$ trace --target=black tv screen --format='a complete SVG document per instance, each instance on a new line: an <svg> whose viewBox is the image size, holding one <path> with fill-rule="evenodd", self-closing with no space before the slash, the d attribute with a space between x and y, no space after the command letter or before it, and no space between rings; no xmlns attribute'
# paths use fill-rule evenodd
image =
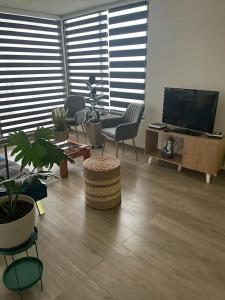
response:
<svg viewBox="0 0 225 300"><path fill-rule="evenodd" d="M213 132L216 113L219 92L215 91L196 90L190 89L172 88L166 87L164 93L163 117L162 120L165 123L197 131L206 132Z"/></svg>

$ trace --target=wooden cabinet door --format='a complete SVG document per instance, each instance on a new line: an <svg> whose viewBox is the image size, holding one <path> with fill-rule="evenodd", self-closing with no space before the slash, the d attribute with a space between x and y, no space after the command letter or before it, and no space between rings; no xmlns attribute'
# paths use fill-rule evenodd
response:
<svg viewBox="0 0 225 300"><path fill-rule="evenodd" d="M190 137L185 139L184 144L182 166L187 168L206 173L213 175L215 175L222 166L223 164L224 149L223 145L222 140L216 140L204 138L194 138Z"/></svg>

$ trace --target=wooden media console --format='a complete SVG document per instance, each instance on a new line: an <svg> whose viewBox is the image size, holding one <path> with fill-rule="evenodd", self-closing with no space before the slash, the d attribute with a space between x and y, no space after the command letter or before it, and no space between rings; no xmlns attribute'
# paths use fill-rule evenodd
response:
<svg viewBox="0 0 225 300"><path fill-rule="evenodd" d="M209 138L204 134L201 136L193 136L181 133L171 132L149 128L146 129L145 144L145 152L149 157L149 165L151 162L152 158L157 158L156 159L169 162L178 166L178 171L181 171L182 168L186 168L201 172L206 174L206 182L210 184L210 179L211 175L216 176L219 170L223 167L225 154L225 138L219 139L213 138ZM183 143L182 149L179 153L175 154L173 159L166 159L161 156L161 151L159 148L159 137L167 137L172 135L175 140L179 138Z"/></svg>

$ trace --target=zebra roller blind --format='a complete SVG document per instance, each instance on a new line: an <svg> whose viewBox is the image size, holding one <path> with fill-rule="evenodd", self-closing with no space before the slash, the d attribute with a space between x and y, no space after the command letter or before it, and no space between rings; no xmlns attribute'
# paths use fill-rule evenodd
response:
<svg viewBox="0 0 225 300"><path fill-rule="evenodd" d="M10 132L20 129L27 131L33 130L38 126L52 126L51 114L52 108L57 105L63 105L65 98L64 73L61 46L61 31L59 21L54 20L0 13L0 122L2 132L4 136Z"/></svg>
<svg viewBox="0 0 225 300"><path fill-rule="evenodd" d="M114 8L109 10L109 66L110 88L110 107L117 110L125 109L130 102L143 102L145 97L145 84L146 62L147 34L148 7L146 1L144 1Z"/></svg>
<svg viewBox="0 0 225 300"><path fill-rule="evenodd" d="M124 111L130 102L143 102L145 98L145 85L146 63L148 14L148 2L147 0L129 4L96 13L74 18L65 21L65 32L67 53L68 67L69 89L71 94L75 94L87 95L88 91L84 83L88 78L90 74L96 75L98 80L104 80L102 88L105 95L103 105L108 105L112 110Z"/></svg>
<svg viewBox="0 0 225 300"><path fill-rule="evenodd" d="M88 94L88 90L84 82L87 81L90 75L95 75L97 81L102 81L101 89L103 96L103 105L108 106L109 104L108 77L108 18L106 10L101 12L78 17L65 21L64 29L65 35L67 54L68 76L70 94L77 94L87 96Z"/></svg>

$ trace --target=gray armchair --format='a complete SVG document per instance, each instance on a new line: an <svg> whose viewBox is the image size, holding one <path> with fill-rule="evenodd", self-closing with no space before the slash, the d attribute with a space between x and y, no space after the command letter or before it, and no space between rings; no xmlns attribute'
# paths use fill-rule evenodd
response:
<svg viewBox="0 0 225 300"><path fill-rule="evenodd" d="M68 97L65 103L65 109L67 109L68 110L66 120L65 120L67 125L70 126L75 126L75 128L77 139L78 141L78 137L77 126L81 125L83 131L85 134L84 130L83 125L85 118L85 101L83 97L78 95L73 95Z"/></svg>
<svg viewBox="0 0 225 300"><path fill-rule="evenodd" d="M133 143L134 150L136 155L136 159L138 160L138 158L134 139L137 135L139 127L144 111L144 104L131 103L127 108L127 109L123 115L123 116L118 117L104 120L102 120L102 127L101 134L105 137L104 142L102 150L102 154L104 153L105 145L106 140L108 139L112 140L116 142L116 157L118 157L118 145L121 140L123 143L123 152L124 150L124 141L128 139L132 139Z"/></svg>

